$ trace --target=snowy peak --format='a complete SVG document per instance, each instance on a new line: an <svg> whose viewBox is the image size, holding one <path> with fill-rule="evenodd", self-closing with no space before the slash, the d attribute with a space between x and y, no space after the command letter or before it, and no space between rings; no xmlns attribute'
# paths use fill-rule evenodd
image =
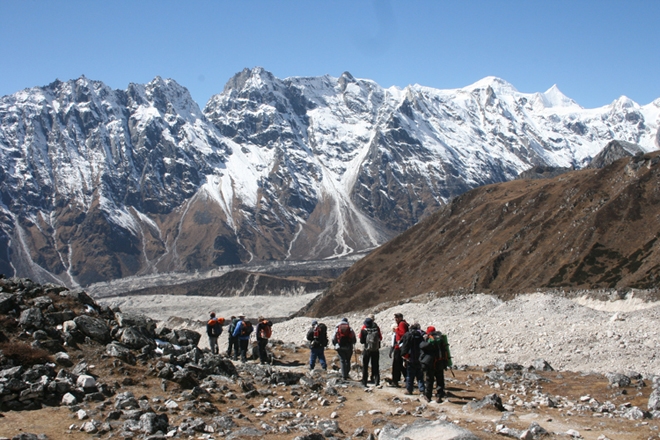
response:
<svg viewBox="0 0 660 440"><path fill-rule="evenodd" d="M580 107L575 101L569 98L563 94L555 84L545 92L543 94L544 102L546 103L546 107Z"/></svg>
<svg viewBox="0 0 660 440"><path fill-rule="evenodd" d="M599 109L584 110L554 87L543 93L524 94L500 78L488 77L462 89L440 90L418 85L384 89L372 80L355 78L348 72L333 76L277 78L263 68L244 69L229 80L223 92L213 96L201 112L186 89L171 79L156 78L147 84L130 84L126 90L112 90L101 82L82 78L30 89L0 98L0 193L4 207L0 212L0 249L10 249L0 256L0 272L74 285L140 274L194 270L261 260L332 258L372 249L419 222L458 195L477 186L510 180L533 166L581 168L614 139L640 145L643 152L657 148L660 105L639 106L626 98Z"/></svg>

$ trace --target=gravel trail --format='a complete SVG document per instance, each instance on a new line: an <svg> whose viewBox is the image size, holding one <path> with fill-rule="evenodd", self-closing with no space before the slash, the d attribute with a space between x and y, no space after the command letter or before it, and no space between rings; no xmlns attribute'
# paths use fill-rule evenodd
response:
<svg viewBox="0 0 660 440"><path fill-rule="evenodd" d="M660 374L660 356L656 356L660 343L660 303L646 303L636 298L621 299L614 301L597 301L584 297L573 299L545 293L535 293L519 296L509 301L502 301L492 296L480 294L433 299L427 302L410 302L375 313L376 319L388 342L394 312L401 312L409 323L419 322L423 328L431 324L448 335L455 365L487 366L499 361L513 362L528 366L535 359L542 358L557 370L605 373L614 372L629 373ZM137 311L160 321L174 315L188 320L198 320L206 317L210 303L203 303L200 298L160 298L156 304L154 298L133 297L125 299L119 304L123 311ZM242 309L247 315L263 313L266 317L283 317L297 310L315 295L303 297L249 297L213 299L227 317ZM296 318L273 325L273 338L302 345L312 318ZM345 315L353 327L359 329L365 317L366 313ZM332 328L343 316L317 317ZM203 333L200 322L187 321L179 326L193 327ZM224 335L220 339L221 349L227 343ZM206 343L203 337L200 346Z"/></svg>

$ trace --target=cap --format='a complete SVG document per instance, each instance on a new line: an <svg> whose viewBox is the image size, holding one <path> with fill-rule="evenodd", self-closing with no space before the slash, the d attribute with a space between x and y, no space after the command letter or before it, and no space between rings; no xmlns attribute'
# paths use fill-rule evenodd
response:
<svg viewBox="0 0 660 440"><path fill-rule="evenodd" d="M211 318L213 318L217 315L213 312L211 312L210 315Z"/></svg>
<svg viewBox="0 0 660 440"><path fill-rule="evenodd" d="M426 331L426 333L430 333L436 331L436 328L433 326L429 326Z"/></svg>
<svg viewBox="0 0 660 440"><path fill-rule="evenodd" d="M371 318L366 318L364 322L365 325L367 326L371 326L373 323L373 319Z"/></svg>
<svg viewBox="0 0 660 440"><path fill-rule="evenodd" d="M314 326L318 324L318 321L314 319L315 320L312 320L311 324Z"/></svg>
<svg viewBox="0 0 660 440"><path fill-rule="evenodd" d="M347 318L345 317L343 318L342 318L341 322L349 323L347 322L349 322Z"/></svg>
<svg viewBox="0 0 660 440"><path fill-rule="evenodd" d="M240 313L237 315L239 318L244 317L245 317L245 314L241 313Z"/></svg>

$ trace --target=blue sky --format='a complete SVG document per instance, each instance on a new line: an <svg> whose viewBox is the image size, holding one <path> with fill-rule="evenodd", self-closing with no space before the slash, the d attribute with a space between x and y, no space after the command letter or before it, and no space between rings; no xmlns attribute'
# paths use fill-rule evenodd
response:
<svg viewBox="0 0 660 440"><path fill-rule="evenodd" d="M125 89L129 83L146 83L158 76L173 79L187 88L202 108L213 94L220 93L228 79L243 68L261 66L278 77L331 75L336 77L347 71L359 78L370 78L384 87L418 84L441 89L463 87L489 75L505 79L522 92L543 92L556 83L562 92L587 108L604 106L623 94L643 105L660 97L660 1L656 0L570 0L501 0L319 1L267 0L216 1L88 0L82 1L4 0L0 2L0 96L60 79L64 81L84 75L116 89Z"/></svg>

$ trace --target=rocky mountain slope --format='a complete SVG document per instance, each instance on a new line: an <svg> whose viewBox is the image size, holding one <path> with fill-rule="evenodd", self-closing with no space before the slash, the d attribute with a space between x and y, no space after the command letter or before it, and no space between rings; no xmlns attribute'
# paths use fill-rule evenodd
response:
<svg viewBox="0 0 660 440"><path fill-rule="evenodd" d="M274 325L274 333L269 346L273 361L268 365L234 362L223 354L213 355L192 328L171 328L146 316L100 305L81 290L70 290L56 285L37 285L28 279L0 279L0 440L120 438L148 439L175 438L254 438L310 440L319 438L412 439L502 439L582 438L591 440L659 438L657 421L660 416L660 378L655 374L634 372L634 368L656 368L656 357L647 358L657 346L658 307L643 306L633 297L600 302L602 307L618 307L617 320L591 309L587 299L583 305L554 295L531 295L506 303L486 295L413 302L377 313L377 321L385 328L395 309L409 318L436 324L441 310L468 319L482 319L476 335L473 323L445 322L453 348L456 370L446 373L448 397L441 403L423 401L417 390L406 396L401 388L360 384L359 362L354 363L350 381L341 379L334 350L327 350L328 372L307 370L308 348L300 342L310 320L299 318ZM546 353L569 367L582 360L597 365L604 373L571 371L537 358L524 358ZM387 346L381 356L382 378L388 378ZM517 336L503 341L499 332L503 324ZM567 314L573 315L574 327L556 325ZM364 315L349 316L356 327ZM640 328L639 321L649 319L648 328ZM611 364L606 360L614 356L611 350L620 353ZM540 337L529 330L530 326L546 336ZM501 358L488 365L492 358L494 351ZM511 319L511 312L525 319ZM334 317L324 317L330 324Z"/></svg>
<svg viewBox="0 0 660 440"><path fill-rule="evenodd" d="M660 255L658 243L658 219L660 215L660 154L653 153L621 159L604 168L567 172L551 179L519 180L480 187L458 197L434 214L359 261L337 279L305 312L310 316L344 313L428 293L443 295L454 293L485 292L507 296L545 288L566 289L631 288L656 290L660 274Z"/></svg>
<svg viewBox="0 0 660 440"><path fill-rule="evenodd" d="M130 84L126 90L112 90L101 82L84 78L37 87L0 98L0 250L0 272L73 286L136 275L195 270L259 260L324 259L375 248L421 220L456 196L476 186L509 180L532 166L581 168L613 139L639 144L645 152L658 149L660 101L641 106L624 97L603 108L585 110L554 87L543 93L523 94L501 79L489 77L461 89L439 90L417 85L385 89L374 82L349 75L278 79L262 68L241 71L201 110L183 86L160 77L145 85Z"/></svg>

